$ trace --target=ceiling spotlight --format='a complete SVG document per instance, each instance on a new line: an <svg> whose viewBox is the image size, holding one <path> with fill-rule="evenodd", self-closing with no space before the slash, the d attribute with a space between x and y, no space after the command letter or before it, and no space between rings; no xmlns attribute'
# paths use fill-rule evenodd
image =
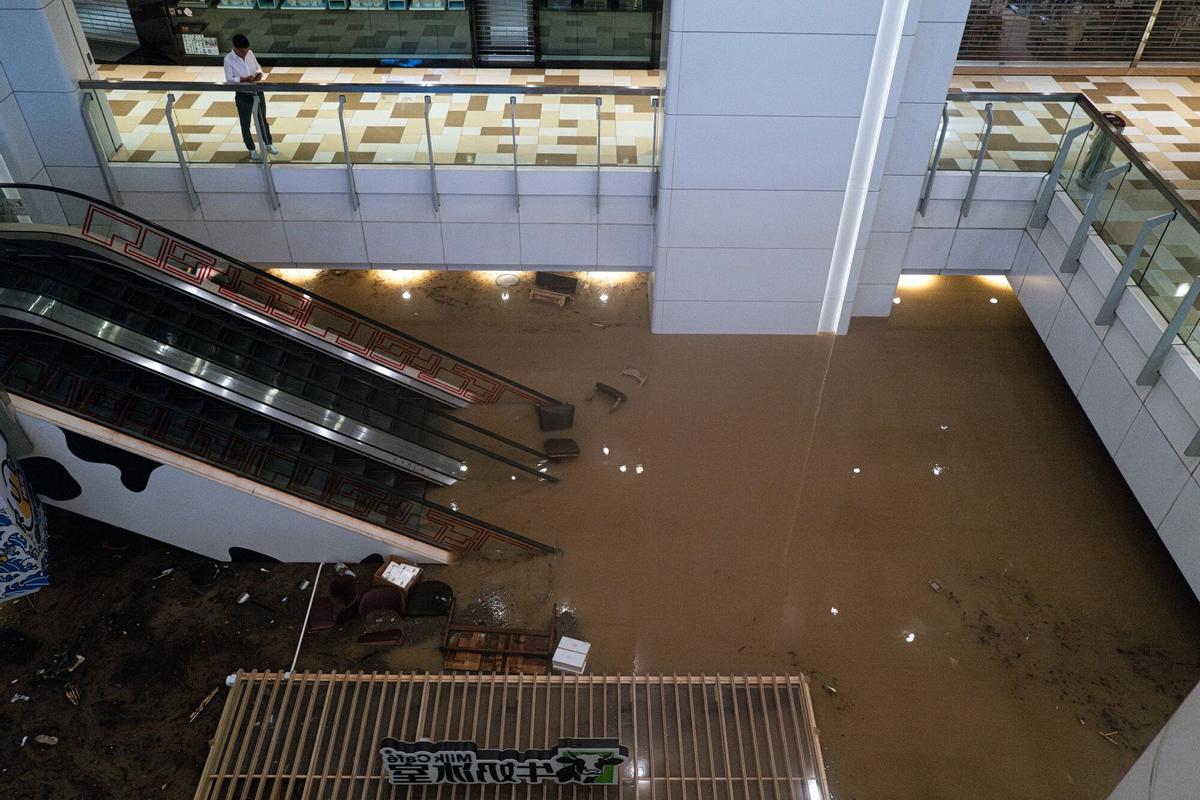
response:
<svg viewBox="0 0 1200 800"><path fill-rule="evenodd" d="M989 297L989 303L992 304L997 304L999 300L995 297L991 297L990 299Z"/></svg>
<svg viewBox="0 0 1200 800"><path fill-rule="evenodd" d="M905 637L905 641L908 643L911 643L915 641L916 635L917 634L909 632Z"/></svg>
<svg viewBox="0 0 1200 800"><path fill-rule="evenodd" d="M600 295L599 298L602 303L607 303L609 299L609 295L605 292Z"/></svg>
<svg viewBox="0 0 1200 800"><path fill-rule="evenodd" d="M831 607L830 611L831 615L837 616L839 613L839 609L836 607Z"/></svg>
<svg viewBox="0 0 1200 800"><path fill-rule="evenodd" d="M510 299L510 295L508 291L503 291L500 295L502 302L506 302Z"/></svg>
<svg viewBox="0 0 1200 800"><path fill-rule="evenodd" d="M411 292L407 289L404 289L401 295L402 299L406 300L411 300L412 296Z"/></svg>
<svg viewBox="0 0 1200 800"><path fill-rule="evenodd" d="M641 464L639 464L635 466L635 473L638 474L643 474L644 470L644 466Z"/></svg>
<svg viewBox="0 0 1200 800"><path fill-rule="evenodd" d="M902 302L900 297L895 297L891 300L893 304L898 305Z"/></svg>
<svg viewBox="0 0 1200 800"><path fill-rule="evenodd" d="M619 471L623 473L627 472L627 465L623 464L619 466Z"/></svg>
<svg viewBox="0 0 1200 800"><path fill-rule="evenodd" d="M603 454L607 456L608 455L610 454L610 450L607 446L603 446L602 449Z"/></svg>
<svg viewBox="0 0 1200 800"><path fill-rule="evenodd" d="M468 465L464 464L460 464L459 468L460 472L467 472L468 470Z"/></svg>
<svg viewBox="0 0 1200 800"><path fill-rule="evenodd" d="M852 469L852 473L856 475L860 474L862 470L858 467L853 467Z"/></svg>

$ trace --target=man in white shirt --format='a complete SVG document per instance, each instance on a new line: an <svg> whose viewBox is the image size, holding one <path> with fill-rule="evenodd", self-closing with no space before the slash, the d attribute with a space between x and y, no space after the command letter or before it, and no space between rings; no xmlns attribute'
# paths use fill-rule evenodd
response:
<svg viewBox="0 0 1200 800"><path fill-rule="evenodd" d="M262 92L240 91L235 94L235 103L239 116L244 144L250 152L251 161L260 161L260 156L256 148L251 129L251 120L255 97L259 98L259 121L268 151L277 155L279 151L273 143L269 126L266 117L266 99ZM232 41L233 49L224 58L224 67L226 82L233 84L255 83L263 80L265 76L254 54L250 49L248 39L244 34L234 34Z"/></svg>

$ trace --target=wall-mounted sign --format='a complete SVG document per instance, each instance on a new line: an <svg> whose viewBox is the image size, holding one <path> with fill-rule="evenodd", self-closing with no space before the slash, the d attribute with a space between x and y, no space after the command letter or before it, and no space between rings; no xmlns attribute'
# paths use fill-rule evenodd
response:
<svg viewBox="0 0 1200 800"><path fill-rule="evenodd" d="M381 742L380 752L388 782L393 785L466 784L514 785L543 783L599 785L611 786L617 784L619 766L628 760L628 750L615 739L561 739L556 747L545 750L481 750L474 741L427 741L407 742L388 737Z"/></svg>

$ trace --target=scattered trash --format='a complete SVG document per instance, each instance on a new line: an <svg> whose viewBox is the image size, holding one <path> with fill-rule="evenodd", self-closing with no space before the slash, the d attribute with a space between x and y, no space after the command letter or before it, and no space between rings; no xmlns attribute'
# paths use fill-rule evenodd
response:
<svg viewBox="0 0 1200 800"><path fill-rule="evenodd" d="M151 580L151 582L155 582L173 573L175 568L171 567L163 570L161 573Z"/></svg>
<svg viewBox="0 0 1200 800"><path fill-rule="evenodd" d="M262 567L259 567L259 571L263 573L270 574L270 570L267 569Z"/></svg>
<svg viewBox="0 0 1200 800"><path fill-rule="evenodd" d="M1098 731L1099 734L1107 740L1115 746L1120 746L1120 743L1111 738L1119 732L1115 731L1107 732L1107 733Z"/></svg>
<svg viewBox="0 0 1200 800"><path fill-rule="evenodd" d="M213 700L219 691L219 686L210 691L201 702L197 708L191 712L188 718L188 722L189 724L195 720L205 709L209 703Z"/></svg>
<svg viewBox="0 0 1200 800"><path fill-rule="evenodd" d="M838 695L838 690L834 687L827 684L823 684L823 688L829 693L833 695Z"/></svg>
<svg viewBox="0 0 1200 800"><path fill-rule="evenodd" d="M37 744L49 747L57 745L59 741L59 737L48 735L36 735L33 741Z"/></svg>
<svg viewBox="0 0 1200 800"><path fill-rule="evenodd" d="M306 579L302 580L298 586L298 591L304 591L308 590L312 583Z"/></svg>
<svg viewBox="0 0 1200 800"><path fill-rule="evenodd" d="M608 325L602 323L596 322L591 322L590 325L594 327L598 327L599 328L604 329L608 327Z"/></svg>
<svg viewBox="0 0 1200 800"><path fill-rule="evenodd" d="M351 577L355 577L355 573L348 568L346 564L342 562L339 562L334 565L334 570L337 575L347 575Z"/></svg>
<svg viewBox="0 0 1200 800"><path fill-rule="evenodd" d="M30 696L18 693L16 693L10 700L10 704L14 704L18 702L27 702L31 699Z"/></svg>
<svg viewBox="0 0 1200 800"><path fill-rule="evenodd" d="M613 400L612 406L610 408L610 413L614 412L627 398L623 392L607 384L600 382L596 382L594 390L587 398L589 400L593 399L597 394L602 394Z"/></svg>
<svg viewBox="0 0 1200 800"><path fill-rule="evenodd" d="M72 683L67 685L65 693L65 696L73 706L78 706L81 700L81 691L78 684Z"/></svg>
<svg viewBox="0 0 1200 800"><path fill-rule="evenodd" d="M66 675L75 671L86 659L83 655L69 651L64 651L55 655L50 665L37 670L36 674L39 680L47 682L59 682L66 683Z"/></svg>
<svg viewBox="0 0 1200 800"><path fill-rule="evenodd" d="M82 654L74 654L73 661L67 668L67 672L74 672L86 659Z"/></svg>
<svg viewBox="0 0 1200 800"><path fill-rule="evenodd" d="M242 592L237 598L236 602L239 606L247 603L247 602L272 613L278 613L277 610L265 604L251 598L250 594L247 592ZM271 620L272 624L275 620Z"/></svg>
<svg viewBox="0 0 1200 800"><path fill-rule="evenodd" d="M26 734L26 736L23 736L22 740L20 742L19 747L24 747L27 743L29 738Z"/></svg>
<svg viewBox="0 0 1200 800"><path fill-rule="evenodd" d="M249 592L243 592L238 596L236 601L238 605L245 604L250 598Z"/></svg>
<svg viewBox="0 0 1200 800"><path fill-rule="evenodd" d="M936 579L930 579L928 582L931 589L935 592L941 592L944 587L942 583Z"/></svg>
<svg viewBox="0 0 1200 800"><path fill-rule="evenodd" d="M933 464L931 471L934 476L940 476L946 471L946 467L940 464Z"/></svg>
<svg viewBox="0 0 1200 800"><path fill-rule="evenodd" d="M621 371L621 375L630 377L638 381L639 385L644 385L649 377L646 374L640 370L629 367L624 367Z"/></svg>

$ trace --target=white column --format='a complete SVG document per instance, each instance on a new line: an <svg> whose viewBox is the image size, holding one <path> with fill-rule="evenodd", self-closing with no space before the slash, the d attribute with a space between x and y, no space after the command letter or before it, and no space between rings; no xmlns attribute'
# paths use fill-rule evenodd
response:
<svg viewBox="0 0 1200 800"><path fill-rule="evenodd" d="M857 316L885 316L889 314L911 233L924 177L940 122L940 118L969 7L969 0L923 0L915 32L912 53L903 82L895 119L895 127L882 172L877 210L869 239L861 273L858 277L853 314Z"/></svg>
<svg viewBox="0 0 1200 800"><path fill-rule="evenodd" d="M1190 694L1111 794L1108 800L1195 800L1200 782L1200 687L1196 687Z"/></svg>
<svg viewBox="0 0 1200 800"><path fill-rule="evenodd" d="M840 309L827 309L825 316L844 332L855 295L892 142L919 134L930 144L932 133L910 129L912 118L901 115L911 82L938 83L944 97L957 46L917 55L913 45L922 29L921 0L844 0L838 3L764 2L733 6L721 0L673 0L668 21L663 167L656 237L653 327L656 332L816 333L827 296L843 299ZM926 0L929 7L966 6L970 0ZM858 193L851 204L844 203L848 185Z"/></svg>
<svg viewBox="0 0 1200 800"><path fill-rule="evenodd" d="M0 150L11 173L18 180L34 180L83 191L101 197L107 196L95 154L82 117L82 94L77 82L96 76L95 66L70 0L0 0L0 117ZM95 117L101 130L107 129L103 113Z"/></svg>

